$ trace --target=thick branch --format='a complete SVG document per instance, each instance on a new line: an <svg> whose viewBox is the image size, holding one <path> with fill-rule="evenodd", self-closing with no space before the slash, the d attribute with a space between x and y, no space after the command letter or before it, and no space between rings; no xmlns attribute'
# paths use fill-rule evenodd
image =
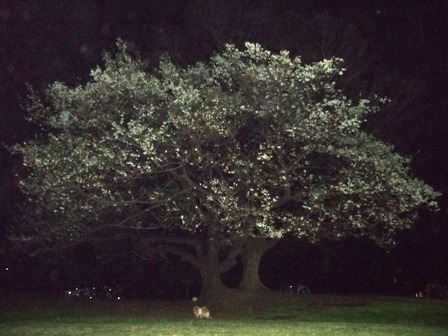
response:
<svg viewBox="0 0 448 336"><path fill-rule="evenodd" d="M144 237L145 241L149 242L165 244L187 245L193 247L200 245L200 240L198 239L182 237L177 237L165 236L159 237L156 236L152 237Z"/></svg>
<svg viewBox="0 0 448 336"><path fill-rule="evenodd" d="M180 247L169 245L160 245L155 248L156 251L160 253L168 253L181 257L181 259L189 263L198 269L201 269L202 265L198 258L184 249Z"/></svg>
<svg viewBox="0 0 448 336"><path fill-rule="evenodd" d="M204 252L201 243L199 239L185 237L157 236L144 237L144 240L147 243L151 243L160 244L160 246L156 245L155 249L158 250L163 249L159 252L166 252L177 255L183 257L187 261L199 268L199 261L204 257ZM193 248L197 256L195 256L189 252L184 248L188 246ZM194 261L189 259L194 258Z"/></svg>
<svg viewBox="0 0 448 336"><path fill-rule="evenodd" d="M245 235L241 237L234 240L233 240L230 251L226 257L220 264L220 273L223 273L231 269L236 263L236 258L242 251L244 245L249 235Z"/></svg>

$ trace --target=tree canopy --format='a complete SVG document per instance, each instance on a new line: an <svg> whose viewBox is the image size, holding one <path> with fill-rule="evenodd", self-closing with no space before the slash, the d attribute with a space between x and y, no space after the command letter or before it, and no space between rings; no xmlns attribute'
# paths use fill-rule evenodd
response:
<svg viewBox="0 0 448 336"><path fill-rule="evenodd" d="M22 180L22 189L27 198L25 217L21 222L21 242L50 247L104 235L108 232L123 232L131 230L160 243L176 243L185 248L168 250L185 256L187 261L201 269L201 255L221 264L234 260L248 238L277 239L288 233L314 241L322 238L339 239L349 236L366 236L381 244L391 244L396 231L409 228L421 208L436 208L435 198L440 194L410 173L410 159L395 153L394 148L362 130L367 114L376 112L386 100L349 100L337 86L338 77L344 72L342 59L334 58L304 65L299 57L292 58L287 51L273 53L256 44L247 43L243 51L230 44L207 63L198 63L186 68L177 67L168 57L163 57L155 70L149 72L144 61L126 51L126 43L119 41L120 49L116 56L105 54L103 68L92 69L90 82L74 88L57 82L49 87L43 99L32 93L28 109L30 119L42 127L42 132L34 139L14 148L22 155L29 174ZM230 247L227 257L222 257L221 250Z"/></svg>

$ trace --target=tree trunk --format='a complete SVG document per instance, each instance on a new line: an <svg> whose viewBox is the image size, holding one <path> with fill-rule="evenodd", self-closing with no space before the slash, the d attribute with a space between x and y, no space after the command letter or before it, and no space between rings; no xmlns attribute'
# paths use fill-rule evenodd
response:
<svg viewBox="0 0 448 336"><path fill-rule="evenodd" d="M233 296L236 291L225 286L221 281L221 274L225 273L236 264L236 257L241 251L247 237L246 235L233 240L230 249L225 258L221 260L220 255L220 251L228 244L221 241L215 231L217 226L216 221L212 219L207 224L207 233L208 237L205 248L201 250L197 250L198 259L200 263L200 269L202 281L202 290L200 295L201 301L206 300L219 304L223 303L227 303L228 299Z"/></svg>
<svg viewBox="0 0 448 336"><path fill-rule="evenodd" d="M237 290L229 288L222 283L221 278L223 271L217 257L211 256L205 259L200 270L202 286L198 304L206 306L213 311L218 311L227 307L231 307L234 303L234 299L238 293Z"/></svg>
<svg viewBox="0 0 448 336"><path fill-rule="evenodd" d="M278 239L272 239L252 238L252 237L247 239L242 251L243 273L243 277L239 287L242 291L248 293L261 291L267 289L262 283L259 276L259 268L260 262L264 254L278 242Z"/></svg>
<svg viewBox="0 0 448 336"><path fill-rule="evenodd" d="M200 271L202 284L201 297L213 297L214 292L218 292L225 288L224 284L221 282L219 270L219 265L215 261L213 256L209 256L208 258L204 258L201 267Z"/></svg>

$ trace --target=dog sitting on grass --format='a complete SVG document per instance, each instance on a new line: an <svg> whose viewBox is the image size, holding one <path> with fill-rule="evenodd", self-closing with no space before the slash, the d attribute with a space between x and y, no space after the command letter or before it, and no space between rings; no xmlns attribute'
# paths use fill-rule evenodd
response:
<svg viewBox="0 0 448 336"><path fill-rule="evenodd" d="M193 308L193 312L196 318L211 318L210 316L210 312L208 308L204 306L205 307L194 306Z"/></svg>

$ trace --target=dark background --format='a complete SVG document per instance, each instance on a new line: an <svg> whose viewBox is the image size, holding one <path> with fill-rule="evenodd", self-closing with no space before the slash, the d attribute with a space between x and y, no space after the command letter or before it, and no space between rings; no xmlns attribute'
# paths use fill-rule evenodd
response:
<svg viewBox="0 0 448 336"><path fill-rule="evenodd" d="M8 146L32 138L37 129L25 122L21 105L26 95L26 82L40 91L55 80L78 86L88 80L90 70L100 64L102 50L114 51L116 38L122 37L154 66L161 52L167 51L181 66L206 59L225 42L232 42L240 46L246 40L261 43L264 47L274 50L286 49L310 62L334 55L345 57L349 74L343 83L348 95L362 92L365 96L375 92L392 97L392 105L372 119L370 129L382 139L395 145L399 152L413 157L412 172L443 193L440 199L440 211L435 213L422 212L421 217L412 229L399 235L399 244L391 250L383 250L368 241L351 240L313 245L288 237L265 255L260 270L262 279L268 287L276 288L303 281L316 292L373 292L408 295L422 289L428 281L448 284L448 234L447 221L448 157L447 152L448 98L448 2L440 0L422 1L288 1L284 0L252 1L184 1L166 0L132 1L0 1L0 142ZM64 260L42 260L15 252L6 239L7 227L12 224L21 198L18 188L21 167L20 158L14 157L0 147L0 285L7 289L23 291L61 290L79 282L104 281L108 279L126 284L131 297L183 297L187 287L197 291L198 279L195 271L173 258L166 257L160 260L142 261L128 258L125 249L112 259L98 259L92 251L81 248L68 254ZM230 286L237 282L238 271L237 267L225 279Z"/></svg>

